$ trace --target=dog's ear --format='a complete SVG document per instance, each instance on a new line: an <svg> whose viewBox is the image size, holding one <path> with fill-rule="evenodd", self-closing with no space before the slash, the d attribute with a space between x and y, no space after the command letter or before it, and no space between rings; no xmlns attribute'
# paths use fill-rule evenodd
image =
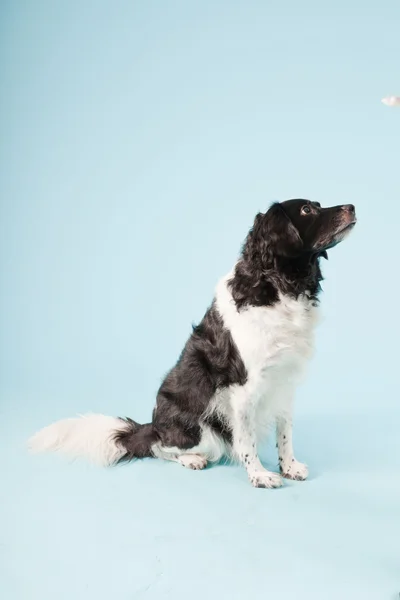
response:
<svg viewBox="0 0 400 600"><path fill-rule="evenodd" d="M243 251L244 257L253 262L261 262L266 267L272 264L275 256L288 257L295 257L300 255L303 248L303 243L298 231L282 208L280 204L276 203L265 213L260 213L256 216L253 227L250 231L244 246Z"/></svg>
<svg viewBox="0 0 400 600"><path fill-rule="evenodd" d="M324 250L320 252L319 255L320 257L324 257L327 261L328 259L328 254L326 250Z"/></svg>
<svg viewBox="0 0 400 600"><path fill-rule="evenodd" d="M299 256L303 248L303 242L298 231L282 207L279 203L274 203L268 211L265 216L267 235L270 247L275 255L286 257L294 257Z"/></svg>

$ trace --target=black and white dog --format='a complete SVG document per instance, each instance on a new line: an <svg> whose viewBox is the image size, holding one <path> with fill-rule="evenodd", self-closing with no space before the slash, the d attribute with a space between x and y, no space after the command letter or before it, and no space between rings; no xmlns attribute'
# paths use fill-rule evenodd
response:
<svg viewBox="0 0 400 600"><path fill-rule="evenodd" d="M155 457L173 461L192 469L202 469L210 462L229 457L240 461L246 469L251 482L255 487L274 488L283 485L281 476L264 468L258 456L257 447L271 424L276 425L280 474L288 479L305 480L308 474L307 466L295 460L292 443L292 406L295 389L313 347L313 336L317 318L321 276L319 257L327 257L327 251L344 239L356 222L354 205L321 208L319 203L306 200L290 200L273 204L265 214L258 214L244 244L241 255L232 272L222 279L217 286L214 300L200 324L194 328L177 363L165 378L158 392L152 423L141 425L132 420L98 415L91 415L59 421L38 432L30 441L32 451L61 450L72 456L84 456L103 465L111 465L121 461L145 457Z"/></svg>

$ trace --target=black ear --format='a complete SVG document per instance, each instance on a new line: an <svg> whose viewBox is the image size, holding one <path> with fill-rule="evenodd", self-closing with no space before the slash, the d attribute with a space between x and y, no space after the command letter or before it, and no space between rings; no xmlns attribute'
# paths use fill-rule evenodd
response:
<svg viewBox="0 0 400 600"><path fill-rule="evenodd" d="M243 250L243 254L244 258L260 265L264 268L268 267L273 264L274 258L278 256L285 257L292 257L299 256L304 246L298 231L284 211L279 203L275 203L266 213L260 213L256 216L253 227L250 231L246 240Z"/></svg>
<svg viewBox="0 0 400 600"><path fill-rule="evenodd" d="M268 211L265 216L266 221L267 235L270 247L275 255L286 257L294 257L299 256L303 248L303 242L297 229L279 203L275 203Z"/></svg>
<svg viewBox="0 0 400 600"><path fill-rule="evenodd" d="M324 250L320 252L319 255L319 256L324 257L327 261L328 259L328 255L326 250Z"/></svg>

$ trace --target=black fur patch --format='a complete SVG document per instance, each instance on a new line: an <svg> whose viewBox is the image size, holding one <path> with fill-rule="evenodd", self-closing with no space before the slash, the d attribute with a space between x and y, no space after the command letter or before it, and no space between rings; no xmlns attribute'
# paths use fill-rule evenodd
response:
<svg viewBox="0 0 400 600"><path fill-rule="evenodd" d="M229 332L224 326L221 318L213 303L198 326L193 326L193 332L187 342L177 363L164 380L159 390L152 424L140 425L129 419L125 420L130 424L129 432L118 433L116 441L127 450L122 460L127 460L137 457L152 456L151 446L159 440L163 446L189 449L199 444L201 435L200 420L216 391L234 384L245 384L247 377L246 369ZM228 442L231 442L231 431L216 414L203 420Z"/></svg>
<svg viewBox="0 0 400 600"><path fill-rule="evenodd" d="M118 462L128 461L134 458L152 457L151 446L159 439L154 429L152 424L147 424L141 425L129 418L122 419L124 424L130 426L123 431L119 431L115 434L114 439L119 445L126 449L126 454Z"/></svg>
<svg viewBox="0 0 400 600"><path fill-rule="evenodd" d="M229 282L230 289L238 310L246 306L270 306L279 301L279 293L287 294L295 298L307 292L313 301L317 302L322 276L319 265L320 253L305 250L299 233L279 204L275 204L266 214L260 213L256 216L254 224L247 237L242 252L242 256L236 266L233 278Z"/></svg>
<svg viewBox="0 0 400 600"><path fill-rule="evenodd" d="M163 445L170 446L177 446L182 449L189 449L199 443L201 430L199 422L215 392L234 384L243 385L247 379L246 369L229 332L224 326L214 302L199 325L193 328L193 332L186 344L177 364L169 373L162 384L158 393L156 408L153 415L153 423ZM205 421L226 439L230 441L231 433L227 427L216 415L212 415Z"/></svg>

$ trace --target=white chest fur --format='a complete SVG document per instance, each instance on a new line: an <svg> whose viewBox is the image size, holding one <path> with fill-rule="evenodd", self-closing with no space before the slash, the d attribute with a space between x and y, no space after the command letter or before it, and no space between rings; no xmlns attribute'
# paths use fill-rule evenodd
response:
<svg viewBox="0 0 400 600"><path fill-rule="evenodd" d="M262 380L274 377L283 377L287 380L297 380L305 361L312 355L314 331L318 315L318 310L305 295L296 300L282 294L279 301L272 306L264 307L248 307L238 311L226 282L231 278L231 273L219 282L216 292L216 300L217 308L236 345L247 370L249 379L256 387Z"/></svg>

